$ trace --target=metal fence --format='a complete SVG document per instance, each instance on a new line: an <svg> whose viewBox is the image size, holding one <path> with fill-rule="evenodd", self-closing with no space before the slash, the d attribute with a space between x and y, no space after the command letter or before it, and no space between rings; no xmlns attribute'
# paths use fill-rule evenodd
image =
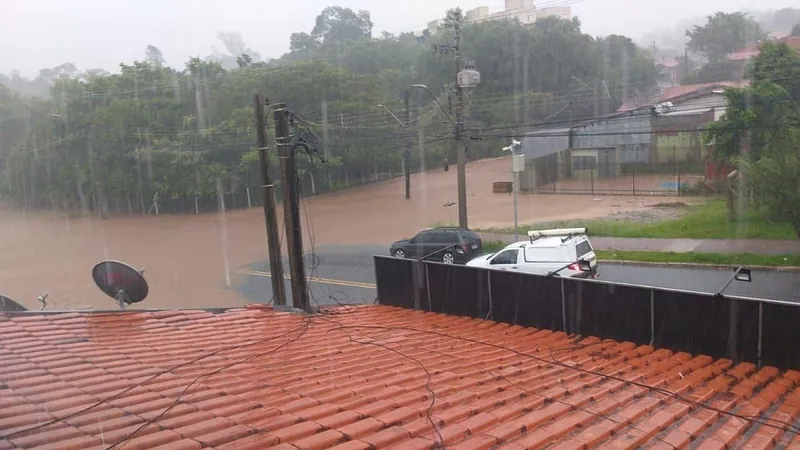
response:
<svg viewBox="0 0 800 450"><path fill-rule="evenodd" d="M380 304L498 321L523 326L563 331L569 334L600 337L686 352L786 368L800 368L800 304L725 296L614 283L604 281L540 276L380 256L374 256L378 298Z"/></svg>
<svg viewBox="0 0 800 450"><path fill-rule="evenodd" d="M539 169L535 175L536 183L528 183L528 190L523 182L522 189L537 193L570 194L618 195L655 195L670 196L697 195L708 191L708 186L705 165L700 163L628 163L597 164L591 161L582 166L578 159L571 164L559 164L544 171Z"/></svg>

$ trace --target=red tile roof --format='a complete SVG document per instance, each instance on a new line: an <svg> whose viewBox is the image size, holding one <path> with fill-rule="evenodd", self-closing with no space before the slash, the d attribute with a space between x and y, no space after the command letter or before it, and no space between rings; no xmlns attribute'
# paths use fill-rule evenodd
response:
<svg viewBox="0 0 800 450"><path fill-rule="evenodd" d="M727 60L736 61L747 60L760 54L760 49L761 43L753 43L727 56ZM800 36L790 36L787 34L784 36L777 36L772 38L773 41L781 42L785 43L796 50L800 51Z"/></svg>
<svg viewBox="0 0 800 450"><path fill-rule="evenodd" d="M71 449L123 447L129 449L265 448L306 449L432 448L441 442L450 449L533 448L582 449L601 445L608 448L682 448L692 443L700 448L768 448L772 445L800 444L794 423L800 416L800 373L661 349L473 319L376 306L337 310L330 314L306 317L256 307L225 312L183 311L33 315L0 314L0 447Z"/></svg>
<svg viewBox="0 0 800 450"><path fill-rule="evenodd" d="M668 68L672 68L680 66L681 63L677 58L673 57L665 57L657 64Z"/></svg>
<svg viewBox="0 0 800 450"><path fill-rule="evenodd" d="M707 83L680 85L666 88L656 102L656 103L669 101L692 93L717 87L723 88L728 87L743 87L749 85L749 81L744 80L742 81L728 81Z"/></svg>

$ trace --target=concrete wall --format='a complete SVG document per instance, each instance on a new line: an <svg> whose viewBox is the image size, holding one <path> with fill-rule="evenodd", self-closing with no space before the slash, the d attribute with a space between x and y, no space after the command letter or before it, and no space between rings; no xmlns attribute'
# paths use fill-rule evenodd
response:
<svg viewBox="0 0 800 450"><path fill-rule="evenodd" d="M525 134L521 140L523 153L526 155L526 159L536 158L556 153L569 148L569 128L552 128L554 129L541 130Z"/></svg>
<svg viewBox="0 0 800 450"><path fill-rule="evenodd" d="M701 139L698 131L683 131L679 132L660 132L656 133L655 152L653 162L661 163L680 162L698 162L702 159L701 150Z"/></svg>
<svg viewBox="0 0 800 450"><path fill-rule="evenodd" d="M652 137L651 114L639 112L607 119L599 120L573 128L573 148L619 147L619 161L623 163L639 162L644 163L650 162L651 157Z"/></svg>
<svg viewBox="0 0 800 450"><path fill-rule="evenodd" d="M670 115L652 118L652 124L655 135L654 136L652 162L658 163L693 162L700 163L703 159L702 128L714 120L715 112L712 108L705 112L694 111L685 115Z"/></svg>

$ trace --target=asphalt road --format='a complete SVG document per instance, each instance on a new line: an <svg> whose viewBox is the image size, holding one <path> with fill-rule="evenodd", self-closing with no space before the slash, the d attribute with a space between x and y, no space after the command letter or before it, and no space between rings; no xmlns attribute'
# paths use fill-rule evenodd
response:
<svg viewBox="0 0 800 450"><path fill-rule="evenodd" d="M329 246L315 250L317 258L306 257L306 274L313 273L314 280L311 284L311 304L325 305L373 303L376 296L373 255L388 255L388 246L365 245L343 247ZM667 268L635 265L605 264L599 262L598 271L602 280L708 293L716 293L726 282L734 271L727 269L705 268ZM753 270L751 283L733 281L723 293L731 295L796 302L800 304L800 272ZM251 302L266 303L271 300L271 283L268 262L259 262L238 270L245 279L238 290ZM285 283L287 294L291 291L288 279ZM288 263L284 262L284 271L288 274Z"/></svg>

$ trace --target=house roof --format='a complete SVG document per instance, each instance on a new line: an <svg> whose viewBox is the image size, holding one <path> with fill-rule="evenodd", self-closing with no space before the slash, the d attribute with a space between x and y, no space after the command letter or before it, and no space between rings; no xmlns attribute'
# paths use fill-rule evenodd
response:
<svg viewBox="0 0 800 450"><path fill-rule="evenodd" d="M700 93L713 90L713 88L740 87L749 85L749 81L744 80L742 81L729 81L706 83L680 85L666 88L656 102L659 103L674 100L691 94Z"/></svg>
<svg viewBox="0 0 800 450"><path fill-rule="evenodd" d="M726 59L733 61L747 60L751 58L759 55L761 43L753 43L728 55ZM796 50L800 51L800 36L795 36L777 34L769 37L771 40L785 43Z"/></svg>
<svg viewBox="0 0 800 450"><path fill-rule="evenodd" d="M667 68L672 68L680 66L680 62L677 58L673 57L665 57L657 64Z"/></svg>
<svg viewBox="0 0 800 450"><path fill-rule="evenodd" d="M234 448L335 449L433 448L438 440L451 449L487 449L500 443L509 449L543 448L576 449L605 445L615 448L681 448L692 441L716 448L800 444L794 423L800 416L800 372L787 371L643 346L467 318L376 306L338 309L322 315L304 316L253 307L216 313L201 311L37 314L0 313L0 448L96 448L157 449Z"/></svg>

